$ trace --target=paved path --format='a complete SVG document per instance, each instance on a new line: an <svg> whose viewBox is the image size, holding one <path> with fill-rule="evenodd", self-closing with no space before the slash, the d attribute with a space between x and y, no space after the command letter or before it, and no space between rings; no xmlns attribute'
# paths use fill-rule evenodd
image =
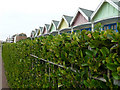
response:
<svg viewBox="0 0 120 90"><path fill-rule="evenodd" d="M1 41L0 43L0 90L3 89L4 90L4 88L9 88L8 85L5 74L5 71L3 65L4 65L2 61L2 54Z"/></svg>

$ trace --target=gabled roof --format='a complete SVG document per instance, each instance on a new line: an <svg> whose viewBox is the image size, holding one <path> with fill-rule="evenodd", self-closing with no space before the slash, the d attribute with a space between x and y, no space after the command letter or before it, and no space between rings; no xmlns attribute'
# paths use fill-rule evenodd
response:
<svg viewBox="0 0 120 90"><path fill-rule="evenodd" d="M81 8L79 8L79 12L80 10L82 14L83 13L88 17L90 17L94 11Z"/></svg>
<svg viewBox="0 0 120 90"><path fill-rule="evenodd" d="M36 33L33 29L32 31L32 35L36 36L35 35Z"/></svg>
<svg viewBox="0 0 120 90"><path fill-rule="evenodd" d="M20 33L19 36L28 36L24 33Z"/></svg>
<svg viewBox="0 0 120 90"><path fill-rule="evenodd" d="M18 35L16 34L11 37L13 38Z"/></svg>
<svg viewBox="0 0 120 90"><path fill-rule="evenodd" d="M43 31L43 27L39 27L40 31L41 35Z"/></svg>
<svg viewBox="0 0 120 90"><path fill-rule="evenodd" d="M68 16L64 15L63 16L67 22L68 23L70 23L73 17L72 16Z"/></svg>
<svg viewBox="0 0 120 90"><path fill-rule="evenodd" d="M120 1L116 0L113 0L114 3L120 7Z"/></svg>
<svg viewBox="0 0 120 90"><path fill-rule="evenodd" d="M34 31L33 29L30 35L30 37L32 37L34 33Z"/></svg>
<svg viewBox="0 0 120 90"><path fill-rule="evenodd" d="M43 27L39 27L40 29L41 32L43 29Z"/></svg>
<svg viewBox="0 0 120 90"><path fill-rule="evenodd" d="M38 32L39 29L35 29L35 32Z"/></svg>
<svg viewBox="0 0 120 90"><path fill-rule="evenodd" d="M59 21L53 20L52 21L56 28L57 28Z"/></svg>
<svg viewBox="0 0 120 90"><path fill-rule="evenodd" d="M60 25L63 19L64 19L68 26L70 26L70 23L73 17L71 16L63 15L61 21L59 23L57 28L59 28Z"/></svg>
<svg viewBox="0 0 120 90"><path fill-rule="evenodd" d="M40 34L40 29L35 29L35 33L36 31L35 36L38 36L39 32Z"/></svg>
<svg viewBox="0 0 120 90"><path fill-rule="evenodd" d="M48 30L50 25L49 24L45 24L43 28L42 33L44 32L44 28L46 28L47 32Z"/></svg>
<svg viewBox="0 0 120 90"><path fill-rule="evenodd" d="M48 30L50 25L49 24L45 24L46 29Z"/></svg>
<svg viewBox="0 0 120 90"><path fill-rule="evenodd" d="M120 1L116 0L102 0L102 1L97 8L93 13L91 16L91 20L92 20L98 11L104 3L105 2L107 2L114 7L119 11L120 11L120 4L119 6L120 2Z"/></svg>
<svg viewBox="0 0 120 90"><path fill-rule="evenodd" d="M35 31L33 29L31 33L35 33Z"/></svg>
<svg viewBox="0 0 120 90"><path fill-rule="evenodd" d="M70 24L72 25L73 21L74 21L78 14L79 11L89 22L90 20L90 18L92 14L94 11L82 8L78 8L78 9Z"/></svg>
<svg viewBox="0 0 120 90"><path fill-rule="evenodd" d="M57 31L57 28L59 21L54 20L53 19L51 23L48 31L50 31L50 30L52 26L53 24L54 26Z"/></svg>

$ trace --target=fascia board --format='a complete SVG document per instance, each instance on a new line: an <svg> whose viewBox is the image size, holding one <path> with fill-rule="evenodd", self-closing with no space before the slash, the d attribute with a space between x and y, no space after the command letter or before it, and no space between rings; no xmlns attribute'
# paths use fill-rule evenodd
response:
<svg viewBox="0 0 120 90"><path fill-rule="evenodd" d="M102 1L98 6L91 16L91 20L92 20L94 16L95 16L97 12L106 0L102 0Z"/></svg>
<svg viewBox="0 0 120 90"><path fill-rule="evenodd" d="M53 22L54 21L52 21L48 30L48 32L49 32L52 26Z"/></svg>
<svg viewBox="0 0 120 90"><path fill-rule="evenodd" d="M86 15L80 8L79 11L89 22L89 17L87 16Z"/></svg>
<svg viewBox="0 0 120 90"><path fill-rule="evenodd" d="M65 17L63 15L63 18L67 24L69 28L69 26L70 26Z"/></svg>
<svg viewBox="0 0 120 90"><path fill-rule="evenodd" d="M75 19L79 11L79 9L78 9L75 14L73 18L70 23L71 27L73 23L73 22Z"/></svg>
<svg viewBox="0 0 120 90"><path fill-rule="evenodd" d="M58 24L57 29L59 29L59 27L63 19L63 15L59 23Z"/></svg>
<svg viewBox="0 0 120 90"><path fill-rule="evenodd" d="M119 7L120 9L120 7L116 5L113 1L109 0L105 0L108 2L119 11L120 11Z"/></svg>

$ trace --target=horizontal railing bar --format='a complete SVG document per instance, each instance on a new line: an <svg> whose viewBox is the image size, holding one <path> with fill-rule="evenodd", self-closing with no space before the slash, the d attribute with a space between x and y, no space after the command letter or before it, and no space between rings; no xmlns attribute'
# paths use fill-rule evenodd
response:
<svg viewBox="0 0 120 90"><path fill-rule="evenodd" d="M72 68L73 67L66 67L63 65L57 64L52 62L38 57L34 55L31 54L29 55L33 57L41 60L49 63L55 65L59 67L68 69L71 68L72 71L76 73L78 72ZM91 78L102 81L102 82L106 82L107 81L103 78L91 77ZM116 85L120 86L120 81L117 82L119 83L115 83L114 81L114 85ZM79 69L78 71L80 73Z"/></svg>
<svg viewBox="0 0 120 90"><path fill-rule="evenodd" d="M99 80L105 82L107 81L105 79L101 77L102 78L92 77L94 79Z"/></svg>
<svg viewBox="0 0 120 90"><path fill-rule="evenodd" d="M77 72L76 70L74 70L72 67L65 67L64 65L57 64L47 60L43 59L31 54L29 55L33 57L42 60L42 61L58 66L59 67L68 69L71 68L71 69L73 72ZM78 71L78 72L80 72Z"/></svg>

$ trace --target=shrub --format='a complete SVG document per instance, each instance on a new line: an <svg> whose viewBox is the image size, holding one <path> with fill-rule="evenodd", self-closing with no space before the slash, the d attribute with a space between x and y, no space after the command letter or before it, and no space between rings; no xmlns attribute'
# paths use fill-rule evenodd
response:
<svg viewBox="0 0 120 90"><path fill-rule="evenodd" d="M4 61L7 78L10 87L13 88L56 88L59 86L63 86L60 88L84 88L88 89L88 88L92 89L107 88L117 88L118 86L113 85L113 79L120 80L120 72L119 68L120 64L120 51L119 53L120 47L120 34L115 32L112 30L103 31L99 32L99 31L92 32L84 30L83 31L79 33L65 34L53 36L51 35L44 37L40 37L33 40L24 40L20 42L16 43L7 43L3 45L3 49L2 56ZM59 64L64 66L64 68L61 68L56 65L50 64L40 60L42 59L40 58L50 61L54 63ZM103 82L99 80L93 78L105 77L106 82ZM107 77L107 70L110 70L110 77ZM39 58L32 57L31 54L36 56Z"/></svg>

